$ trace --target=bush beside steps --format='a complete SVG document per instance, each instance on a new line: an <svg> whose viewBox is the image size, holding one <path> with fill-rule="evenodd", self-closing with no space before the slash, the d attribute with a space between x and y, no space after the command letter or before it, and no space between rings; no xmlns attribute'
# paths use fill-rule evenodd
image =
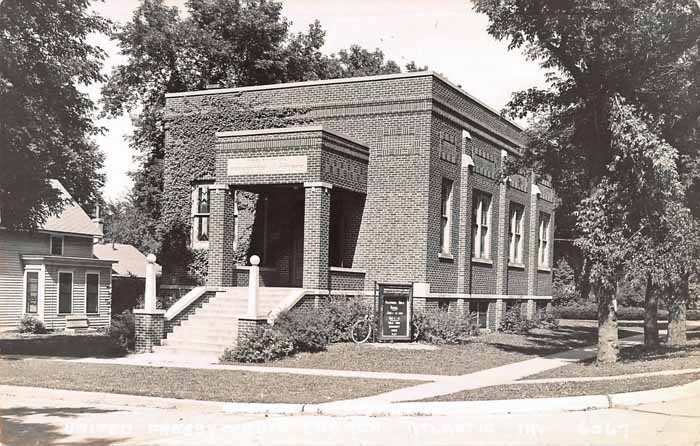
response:
<svg viewBox="0 0 700 446"><path fill-rule="evenodd" d="M333 298L322 308L310 310L295 309L279 315L273 326L260 327L250 336L240 338L235 348L226 349L220 360L226 362L260 363L280 359L302 352L317 352L326 350L328 343L351 342L350 331L354 323L372 312L372 306L364 301L347 298ZM416 310L413 315L414 340L435 344L462 344L468 342L479 333L475 315L466 315L440 310Z"/></svg>

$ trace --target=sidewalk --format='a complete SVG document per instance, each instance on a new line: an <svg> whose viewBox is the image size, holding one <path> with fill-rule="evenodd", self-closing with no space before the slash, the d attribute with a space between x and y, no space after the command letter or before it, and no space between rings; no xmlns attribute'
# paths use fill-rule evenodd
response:
<svg viewBox="0 0 700 446"><path fill-rule="evenodd" d="M547 356L514 363L459 376L444 377L440 380L433 382L400 389L390 392L365 398L328 403L325 405L341 406L360 403L392 403L410 401L416 401L478 388L509 383L525 377L563 366L575 362L595 357L597 353L597 346L588 346L566 351ZM643 335L637 335L620 340L620 347L630 346L643 342Z"/></svg>

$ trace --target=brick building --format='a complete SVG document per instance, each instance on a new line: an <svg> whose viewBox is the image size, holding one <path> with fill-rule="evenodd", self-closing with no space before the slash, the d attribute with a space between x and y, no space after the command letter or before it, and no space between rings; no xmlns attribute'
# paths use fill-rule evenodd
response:
<svg viewBox="0 0 700 446"><path fill-rule="evenodd" d="M554 216L554 193L549 182L516 175L503 184L496 179L506 157L519 157L524 143L521 129L443 77L431 72L412 73L167 94L167 108L173 113L225 103L226 97L271 108L295 107L304 109L310 125L260 130L218 132L208 148L215 165L213 175L194 179L191 191L174 188L173 174L165 176L166 194L191 194L192 248L208 249L208 287L239 287L247 284L247 268L232 261L238 245L247 237L248 254L262 257L261 282L264 286L306 290L307 296L332 291L371 295L375 282L414 284L414 305L432 305L479 313L482 324L493 328L509 304L522 304L532 311L550 299ZM242 191L253 192L258 197L253 210L237 209L236 196ZM166 138L166 148L177 142Z"/></svg>

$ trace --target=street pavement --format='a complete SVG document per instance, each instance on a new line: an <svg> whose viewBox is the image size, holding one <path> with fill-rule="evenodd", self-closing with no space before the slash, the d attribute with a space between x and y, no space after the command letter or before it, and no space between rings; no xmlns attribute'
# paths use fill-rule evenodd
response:
<svg viewBox="0 0 700 446"><path fill-rule="evenodd" d="M0 401L0 446L27 445L223 445L393 445L640 445L700 446L700 396L670 402L601 410L500 415L411 417L356 417L239 415L195 406L175 409L127 406L60 400L49 400L28 396L11 396Z"/></svg>

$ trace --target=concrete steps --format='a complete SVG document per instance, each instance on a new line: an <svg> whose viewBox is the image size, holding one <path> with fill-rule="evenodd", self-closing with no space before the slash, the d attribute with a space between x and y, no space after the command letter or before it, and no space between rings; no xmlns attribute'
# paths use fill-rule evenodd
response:
<svg viewBox="0 0 700 446"><path fill-rule="evenodd" d="M247 316L247 308L248 292L247 288L229 288L218 292L178 326L162 340L162 345L153 348L155 352L175 357L190 358L196 357L216 361L225 349L235 346L238 338L238 318ZM301 290L294 288L260 288L258 298L258 317L265 317L289 296Z"/></svg>

